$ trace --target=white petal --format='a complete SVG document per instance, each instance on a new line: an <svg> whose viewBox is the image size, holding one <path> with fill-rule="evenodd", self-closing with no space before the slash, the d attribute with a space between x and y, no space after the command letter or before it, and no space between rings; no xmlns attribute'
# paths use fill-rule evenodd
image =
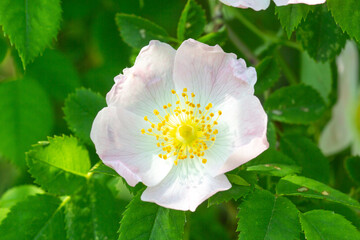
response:
<svg viewBox="0 0 360 240"><path fill-rule="evenodd" d="M221 121L225 122L229 128L229 138L232 139L232 144L233 150L231 154L227 159L223 166L218 170L217 174L224 173L233 169L251 160L267 149L269 146L266 136L267 128L267 116L259 100L254 95L250 95L240 99L230 98L222 105L218 108L222 108L223 114Z"/></svg>
<svg viewBox="0 0 360 240"><path fill-rule="evenodd" d="M247 68L244 59L237 60L236 55L225 53L218 45L211 47L191 39L183 42L177 51L174 66L174 80L177 90L181 91L183 88L187 88L189 92L194 92L203 106L210 102L214 105L221 103L228 95L238 98L247 94L253 94L254 90L253 87L256 81L256 72L254 68Z"/></svg>
<svg viewBox="0 0 360 240"><path fill-rule="evenodd" d="M158 156L160 150L156 148L156 141L153 137L141 134L141 130L146 123L143 119L132 113L120 107L107 107L100 111L94 120L91 132L91 138L95 145L97 153L103 162L118 172L127 181L129 185L133 186L140 181L149 186L154 186L164 179L171 169L173 162L160 159Z"/></svg>
<svg viewBox="0 0 360 240"><path fill-rule="evenodd" d="M154 202L159 205L168 208L186 211L186 210L195 211L200 204L218 191L223 191L231 188L231 185L224 174L214 177L207 175L201 162L196 159L190 162L192 160L187 159L179 162L179 164L173 168L166 178L158 185L153 187L148 187L142 194L141 199L144 201Z"/></svg>
<svg viewBox="0 0 360 240"><path fill-rule="evenodd" d="M291 4L296 4L301 3L311 5L321 4L326 2L326 0L274 0L274 1L277 6L281 6Z"/></svg>
<svg viewBox="0 0 360 240"><path fill-rule="evenodd" d="M332 111L332 117L328 124L325 127L320 137L319 146L325 155L330 155L340 151L346 148L354 138L352 131L352 126L353 124L351 120L352 116L351 112L353 109L356 98L357 83L358 79L359 63L357 49L356 45L352 42L348 42L345 48L337 59L338 75L338 100Z"/></svg>
<svg viewBox="0 0 360 240"><path fill-rule="evenodd" d="M115 77L115 84L111 90L107 95L106 99L109 106L121 106L143 117L147 115L151 115L154 109L161 111L161 107L165 104L172 102L172 96L171 91L174 87L172 79L174 58L176 52L170 45L154 40L147 46L142 49L137 58L133 67L124 70L123 74Z"/></svg>
<svg viewBox="0 0 360 240"><path fill-rule="evenodd" d="M270 3L270 0L219 0L225 4L235 7L244 8L251 8L257 11L267 9Z"/></svg>

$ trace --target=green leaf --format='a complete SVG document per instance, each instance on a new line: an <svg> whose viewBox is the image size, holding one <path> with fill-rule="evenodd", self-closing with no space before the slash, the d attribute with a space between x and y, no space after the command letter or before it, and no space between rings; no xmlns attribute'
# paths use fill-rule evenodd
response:
<svg viewBox="0 0 360 240"><path fill-rule="evenodd" d="M300 226L298 218L298 211L293 203L286 198L275 196L267 191L254 191L239 207L239 211L238 216L239 220L237 230L240 231L239 240L248 240L260 239L269 240L273 239L280 240L299 239L300 233Z"/></svg>
<svg viewBox="0 0 360 240"><path fill-rule="evenodd" d="M222 219L224 213L222 208L215 208L217 207L208 208L204 205L200 205L196 210L196 211L188 215L187 216L185 229L189 229L189 238L185 238L183 239L200 240L231 240L230 235L234 235L226 228L228 226L224 224L223 217Z"/></svg>
<svg viewBox="0 0 360 240"><path fill-rule="evenodd" d="M8 45L4 37L2 36L0 36L0 64L3 61L8 51Z"/></svg>
<svg viewBox="0 0 360 240"><path fill-rule="evenodd" d="M11 160L17 165L21 167L25 167L25 152L30 148L31 144L36 143L39 139L43 139L50 134L53 126L53 114L52 107L47 95L38 83L29 79L4 82L0 82L0 94L1 98L0 105L1 112L0 117L0 126L7 126L5 127L0 127L0 155Z"/></svg>
<svg viewBox="0 0 360 240"><path fill-rule="evenodd" d="M14 44L22 60L24 69L27 64L44 51L45 48L50 46L53 38L55 38L60 27L61 13L60 0L35 0L31 1L27 0L2 0L0 3L0 25L2 25L3 31L9 38L11 43Z"/></svg>
<svg viewBox="0 0 360 240"><path fill-rule="evenodd" d="M248 162L245 166L250 167L248 166L252 166L264 164L275 164L292 165L296 165L294 161L286 155L274 149L269 149L267 150L254 159Z"/></svg>
<svg viewBox="0 0 360 240"><path fill-rule="evenodd" d="M306 21L300 25L297 31L296 35L298 41L300 41L304 49L308 52L311 57L317 61L321 61L323 62L333 58L340 53L346 42L346 35L342 31L336 24L330 13L327 10L325 6L320 6L316 8L316 11L309 13Z"/></svg>
<svg viewBox="0 0 360 240"><path fill-rule="evenodd" d="M206 25L206 19L205 12L200 5L195 2L195 0L188 0L183 11L179 20L177 31L177 36L180 41L184 41L185 39L192 38L197 38L203 33L205 25Z"/></svg>
<svg viewBox="0 0 360 240"><path fill-rule="evenodd" d="M208 201L208 207L230 201L231 200L237 200L244 197L252 190L253 190L255 184L257 180L257 178L256 174L249 172L243 171L239 171L235 174L233 174L235 170L230 173L225 174L228 178L228 180L232 183L232 187L229 190L218 192L214 195L209 198Z"/></svg>
<svg viewBox="0 0 360 240"><path fill-rule="evenodd" d="M44 240L48 239L57 240L62 240L66 239L64 227L64 216L62 207L64 203L63 203L56 197L49 195L36 195L28 197L25 201L20 202L11 208L11 210L0 226L0 235L2 240L12 240L16 239L27 240Z"/></svg>
<svg viewBox="0 0 360 240"><path fill-rule="evenodd" d="M55 50L46 50L42 56L38 58L32 63L27 67L26 75L38 81L49 94L52 97L58 101L62 101L66 98L69 93L73 92L76 88L80 86L80 82L79 77L73 65L67 57L60 52Z"/></svg>
<svg viewBox="0 0 360 240"><path fill-rule="evenodd" d="M305 177L299 176L287 176L279 180L276 189L277 194L281 195L296 196L319 199L324 199L338 203L339 203L353 207L360 208L360 203L353 199L347 195L328 186L320 182Z"/></svg>
<svg viewBox="0 0 360 240"><path fill-rule="evenodd" d="M70 129L83 141L88 144L92 144L90 137L90 133L93 121L98 113L102 108L106 107L106 103L104 98L100 95L89 90L85 89L79 89L73 94L69 95L65 102L65 105L63 109L65 115L65 119Z"/></svg>
<svg viewBox="0 0 360 240"><path fill-rule="evenodd" d="M299 215L302 228L305 234L306 239L311 240L335 240L339 239L346 240L360 240L360 234L354 226L342 216L333 212L329 211L321 210L313 210Z"/></svg>
<svg viewBox="0 0 360 240"><path fill-rule="evenodd" d="M1 196L0 201L0 208L10 208L15 205L15 204L24 200L29 196L44 193L44 191L38 187L34 185L22 185L20 186L14 187L8 190Z"/></svg>
<svg viewBox="0 0 360 240"><path fill-rule="evenodd" d="M355 38L359 43L360 41L360 29L358 25L358 23L360 20L360 2L357 0L349 0L345 1L341 0L328 0L327 3L328 8L331 12L337 24L341 27L343 31L346 31L349 35L350 37Z"/></svg>
<svg viewBox="0 0 360 240"><path fill-rule="evenodd" d="M143 192L139 192L133 199L127 207L120 224L119 234L119 240L147 240L166 239L170 240L183 239L185 219L185 215L183 211L177 211L161 207L153 203L140 201L140 196Z"/></svg>
<svg viewBox="0 0 360 240"><path fill-rule="evenodd" d="M257 95L262 94L262 93L270 88L279 80L280 76L280 70L277 61L272 57L267 57L264 59L257 65L256 70L258 78L258 80L255 86L255 94Z"/></svg>
<svg viewBox="0 0 360 240"><path fill-rule="evenodd" d="M360 157L358 156L354 157L351 157L346 159L345 165L345 169L346 169L349 175L353 181L360 185Z"/></svg>
<svg viewBox="0 0 360 240"><path fill-rule="evenodd" d="M122 14L118 13L115 18L118 28L119 26L120 33L124 41L129 45L135 48L141 48L149 44L149 41L155 39L167 42L170 40L168 34L163 28L148 20L134 15Z"/></svg>
<svg viewBox="0 0 360 240"><path fill-rule="evenodd" d="M331 91L332 85L332 74L331 69L330 62L325 62L323 63L314 61L307 53L303 52L301 55L301 82L307 85L312 87L317 90L327 105L329 102L329 95Z"/></svg>
<svg viewBox="0 0 360 240"><path fill-rule="evenodd" d="M217 32L212 32L205 35L197 39L200 42L213 46L217 44L221 46L225 44L226 43L228 34L226 28L224 27Z"/></svg>
<svg viewBox="0 0 360 240"><path fill-rule="evenodd" d="M293 32L298 26L302 20L306 18L308 14L312 7L304 4L290 4L290 5L278 7L275 8L275 13L277 14L281 24L284 30L286 31L288 38L290 38Z"/></svg>
<svg viewBox="0 0 360 240"><path fill-rule="evenodd" d="M275 148L277 143L276 128L273 122L272 121L268 121L267 130L267 139L269 143L269 148Z"/></svg>
<svg viewBox="0 0 360 240"><path fill-rule="evenodd" d="M269 175L274 176L281 177L301 172L301 167L300 167L293 165L273 164L264 164L262 165L257 165L251 166L247 168L247 171L254 171L260 173Z"/></svg>
<svg viewBox="0 0 360 240"><path fill-rule="evenodd" d="M311 140L300 135L288 135L281 138L281 150L287 155L297 162L297 164L302 167L302 175L325 183L329 183L329 178L330 168L328 159L324 156L320 150Z"/></svg>
<svg viewBox="0 0 360 240"><path fill-rule="evenodd" d="M69 240L88 239L116 239L119 221L119 211L117 211L117 204L109 189L102 183L93 178L88 181L88 185L78 191L65 206L65 217L67 236Z"/></svg>
<svg viewBox="0 0 360 240"><path fill-rule="evenodd" d="M269 96L264 105L268 113L270 118L274 120L287 123L304 124L308 124L319 119L322 115L326 109L325 104L319 94L312 88L308 86L302 85L296 85L294 86L284 87L279 89Z"/></svg>
<svg viewBox="0 0 360 240"><path fill-rule="evenodd" d="M90 162L87 150L80 146L76 138L66 136L60 137L56 136L52 138L48 137L48 142L42 142L34 146L27 154L27 160L30 174L35 178L35 182L39 184L41 187L49 192L61 195L69 195L71 194L82 186L86 184L87 174L90 168Z"/></svg>
<svg viewBox="0 0 360 240"><path fill-rule="evenodd" d="M37 194L39 193L43 193L43 190L33 185L24 185L20 186L14 187L8 190L1 196L0 201L0 225L3 219L5 219L11 207L15 205L17 203L25 200L28 196L32 196Z"/></svg>
<svg viewBox="0 0 360 240"><path fill-rule="evenodd" d="M120 177L120 175L113 169L107 166L101 162L95 165L97 166L90 170L90 172L91 172L103 174L109 175L115 177Z"/></svg>

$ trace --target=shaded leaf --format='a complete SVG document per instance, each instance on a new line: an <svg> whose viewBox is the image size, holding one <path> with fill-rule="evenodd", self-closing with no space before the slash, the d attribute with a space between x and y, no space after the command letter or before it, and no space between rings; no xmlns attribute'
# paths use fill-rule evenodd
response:
<svg viewBox="0 0 360 240"><path fill-rule="evenodd" d="M330 173L330 168L328 159L324 156L318 147L309 139L300 135L288 135L281 138L281 144L280 146L283 153L284 153L296 161L297 164L302 167L302 175L325 183L329 183Z"/></svg>
<svg viewBox="0 0 360 240"><path fill-rule="evenodd" d="M86 186L77 192L65 206L65 217L67 236L69 240L88 239L116 239L119 221L118 216L119 212L118 211L117 204L109 189L102 183L91 178Z"/></svg>
<svg viewBox="0 0 360 240"><path fill-rule="evenodd" d="M149 44L149 41L155 39L167 42L169 39L167 32L163 28L148 20L137 16L125 14L121 14L117 13L115 18L124 42L135 48L141 48Z"/></svg>
<svg viewBox="0 0 360 240"><path fill-rule="evenodd" d="M280 76L280 70L277 61L272 57L267 57L261 61L256 68L257 76L258 80L255 86L255 94L259 95L270 88L279 80Z"/></svg>
<svg viewBox="0 0 360 240"><path fill-rule="evenodd" d="M278 121L287 123L306 124L310 123L317 120L321 117L324 112L326 108L324 102L317 91L312 88L308 86L302 85L293 85L295 86L284 87L279 89L269 96L264 105L271 119Z"/></svg>
<svg viewBox="0 0 360 240"><path fill-rule="evenodd" d="M346 35L344 35L342 31L336 24L334 20L331 15L324 6L318 6L315 11L309 13L306 21L300 25L297 31L296 35L298 41L300 41L304 49L308 52L311 57L317 61L321 61L323 62L333 58L340 53L346 42Z"/></svg>
<svg viewBox="0 0 360 240"><path fill-rule="evenodd" d="M360 157L356 156L357 157L351 157L346 159L345 166L345 168L347 171L352 180L356 182L358 184L360 184Z"/></svg>
<svg viewBox="0 0 360 240"><path fill-rule="evenodd" d="M29 240L45 240L49 239L58 240L62 240L66 239L65 233L63 208L62 210L63 203L57 198L50 195L34 195L36 196L31 196L24 201L20 202L11 208L11 210L0 226L0 235L2 240L12 240L16 239Z"/></svg>
<svg viewBox="0 0 360 240"><path fill-rule="evenodd" d="M353 207L360 208L360 203L353 199L347 195L324 184L315 180L300 176L287 176L282 178L277 185L276 190L277 194L283 195L294 196L298 196L310 198L320 199L324 199L338 203L339 203Z"/></svg>
<svg viewBox="0 0 360 240"><path fill-rule="evenodd" d="M177 36L180 41L182 41L189 38L197 38L203 33L206 22L206 19L205 12L199 4L194 1L196 0L188 0L183 11L179 20L177 31Z"/></svg>
<svg viewBox="0 0 360 240"><path fill-rule="evenodd" d="M342 216L333 212L329 211L321 210L313 210L300 215L300 219L301 225L307 240L333 240L337 239L348 240L360 240L360 234L354 226Z"/></svg>
<svg viewBox="0 0 360 240"><path fill-rule="evenodd" d="M106 107L106 103L104 97L98 94L86 89L77 89L76 92L68 96L68 97L65 101L65 105L63 109L65 115L65 119L71 130L83 141L88 144L92 144L90 137L90 133L93 121L98 113L102 108Z"/></svg>
<svg viewBox="0 0 360 240"><path fill-rule="evenodd" d="M293 165L273 164L264 164L262 165L257 165L251 166L247 168L247 171L254 171L260 173L269 175L274 176L281 177L301 172L301 167L300 167Z"/></svg>
<svg viewBox="0 0 360 240"><path fill-rule="evenodd" d="M239 220L237 229L240 233L239 240L247 240L260 239L269 240L273 239L280 240L299 239L300 233L300 226L298 218L298 211L293 203L286 198L275 196L267 191L260 191L258 190L251 194L239 207L239 211L238 216Z"/></svg>
<svg viewBox="0 0 360 240"><path fill-rule="evenodd" d="M143 192L139 192L133 199L127 207L122 220L121 220L119 232L119 240L147 240L166 239L170 240L183 239L185 219L185 215L183 211L177 211L161 207L153 203L140 201L140 196Z"/></svg>
<svg viewBox="0 0 360 240"><path fill-rule="evenodd" d="M350 36L354 38L359 42L360 40L360 29L358 25L358 23L360 20L360 2L357 0L349 0L345 1L341 0L328 0L327 5L332 14L336 22L342 29L342 30L347 32Z"/></svg>

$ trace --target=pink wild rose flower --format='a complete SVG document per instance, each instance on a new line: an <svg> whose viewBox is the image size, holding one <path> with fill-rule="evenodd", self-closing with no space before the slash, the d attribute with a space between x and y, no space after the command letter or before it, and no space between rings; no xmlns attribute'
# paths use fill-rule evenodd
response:
<svg viewBox="0 0 360 240"><path fill-rule="evenodd" d="M251 8L257 11L266 9L268 8L270 4L270 0L219 0L222 2L227 5L240 8ZM321 4L327 1L325 0L273 0L277 6L282 6L290 4L297 4L301 3L311 5Z"/></svg>
<svg viewBox="0 0 360 240"><path fill-rule="evenodd" d="M151 41L149 45L143 48L137 57L134 66L125 70L115 78L115 84L106 96L107 106L98 113L93 123L91 134L91 138L95 145L97 153L104 163L115 170L133 187L140 181L147 187L140 198L144 201L154 202L166 208L195 211L198 205L217 192L229 189L231 185L224 173L236 168L254 158L269 147L266 136L267 124L267 116L258 98L254 96L254 85L257 79L255 69L251 67L247 68L244 59L237 59L235 54L225 53L218 45L213 47L190 39L181 44L177 51L169 45L158 41Z"/></svg>

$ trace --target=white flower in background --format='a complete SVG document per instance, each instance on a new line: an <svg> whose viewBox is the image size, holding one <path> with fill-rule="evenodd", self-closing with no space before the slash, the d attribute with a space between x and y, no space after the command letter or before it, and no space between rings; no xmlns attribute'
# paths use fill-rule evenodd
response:
<svg viewBox="0 0 360 240"><path fill-rule="evenodd" d="M144 201L149 201L168 208L195 211L198 205L217 192L229 189L231 185L224 173L229 171L249 161L268 148L268 143L266 137L267 117L257 97L253 96L256 79L255 69L251 67L247 68L244 59L237 60L236 55L226 53L218 46L211 47L191 39L182 43L177 51L167 44L157 41L153 41L141 50L132 68L126 69L115 80L115 84L106 97L108 106L101 110L95 119L90 133L98 154L104 163L117 171L132 187L142 181L147 187L140 198Z"/></svg>
<svg viewBox="0 0 360 240"><path fill-rule="evenodd" d="M338 77L338 100L332 110L332 118L324 129L320 137L319 145L324 154L329 155L336 153L343 150L351 144L352 154L355 155L360 155L360 89L358 85L359 77L359 63L358 50L355 43L349 41L344 49L337 59Z"/></svg>
<svg viewBox="0 0 360 240"><path fill-rule="evenodd" d="M227 5L240 8L251 8L257 11L266 9L268 8L270 4L270 0L219 0L222 2ZM321 4L326 2L326 0L273 0L277 6L282 6L290 4L297 4L301 3L311 5Z"/></svg>

